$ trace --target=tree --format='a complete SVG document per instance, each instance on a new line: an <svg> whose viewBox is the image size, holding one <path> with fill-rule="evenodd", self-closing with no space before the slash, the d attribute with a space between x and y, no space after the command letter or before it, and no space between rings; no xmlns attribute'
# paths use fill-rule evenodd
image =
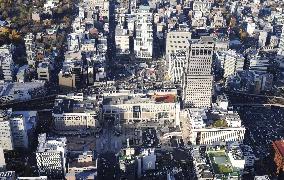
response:
<svg viewBox="0 0 284 180"><path fill-rule="evenodd" d="M21 40L21 36L16 30L12 30L9 36L10 40L14 42L17 42Z"/></svg>
<svg viewBox="0 0 284 180"><path fill-rule="evenodd" d="M213 127L228 127L228 125L226 121L227 120L220 119L218 120L217 120L213 123Z"/></svg>

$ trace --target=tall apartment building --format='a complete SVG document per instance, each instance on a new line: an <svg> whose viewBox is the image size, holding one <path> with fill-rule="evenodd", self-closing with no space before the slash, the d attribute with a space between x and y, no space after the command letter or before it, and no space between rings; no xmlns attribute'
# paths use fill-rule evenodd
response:
<svg viewBox="0 0 284 180"><path fill-rule="evenodd" d="M135 14L136 18L135 25L135 29L134 48L135 55L137 58L144 59L151 59L153 54L153 28L152 30L153 22L153 15L150 11L150 7L148 6L140 6L136 13Z"/></svg>
<svg viewBox="0 0 284 180"><path fill-rule="evenodd" d="M220 61L221 67L224 71L224 77L226 78L231 75L233 75L238 71L239 71L243 70L244 66L244 62L245 58L241 55L236 53L236 51L232 50L227 50L229 51L225 51L217 52L216 55L218 60Z"/></svg>
<svg viewBox="0 0 284 180"><path fill-rule="evenodd" d="M26 35L24 39L25 43L26 52L28 64L29 65L34 67L35 65L35 41L34 43L35 39L35 36L31 33L30 33Z"/></svg>
<svg viewBox="0 0 284 180"><path fill-rule="evenodd" d="M184 85L183 83L184 88L183 97L184 103L184 107L210 107L212 100L212 88L213 84L212 67L212 60L214 49L214 43L201 39L199 40L194 40L190 41L188 66L186 74L184 78Z"/></svg>
<svg viewBox="0 0 284 180"><path fill-rule="evenodd" d="M169 55L173 53L184 51L186 52L190 44L189 41L191 38L191 32L181 31L171 31L167 33L166 44L166 54Z"/></svg>
<svg viewBox="0 0 284 180"><path fill-rule="evenodd" d="M36 157L37 165L39 172L40 175L44 175L51 179L64 179L65 174L66 170L66 144L67 140L64 136L64 138L55 138L47 137L46 134L40 134L38 138L38 142L39 142L36 153Z"/></svg>
<svg viewBox="0 0 284 180"><path fill-rule="evenodd" d="M13 142L12 133L9 120L9 117L11 113L7 110L0 110L0 147L5 150L13 150Z"/></svg>

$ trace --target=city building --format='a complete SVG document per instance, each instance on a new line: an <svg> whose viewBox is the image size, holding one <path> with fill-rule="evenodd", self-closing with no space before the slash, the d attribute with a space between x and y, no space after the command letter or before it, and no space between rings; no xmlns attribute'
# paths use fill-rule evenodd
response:
<svg viewBox="0 0 284 180"><path fill-rule="evenodd" d="M171 31L167 33L166 42L166 53L167 55L171 55L173 53L180 52L182 51L187 52L187 50L190 44L189 41L191 38L191 32L181 31Z"/></svg>
<svg viewBox="0 0 284 180"><path fill-rule="evenodd" d="M15 68L13 59L12 54L13 56L13 46L11 45L4 45L0 47L0 78L2 74L5 81L13 82L15 74Z"/></svg>
<svg viewBox="0 0 284 180"><path fill-rule="evenodd" d="M231 50L227 51L217 52L217 58L220 62L222 70L223 68L224 74L224 78L226 78L231 75L236 75L234 74L238 71L242 71L244 68L244 62L245 58L241 55L237 53L233 50Z"/></svg>
<svg viewBox="0 0 284 180"><path fill-rule="evenodd" d="M176 98L177 98L177 94L176 90L167 90L149 91L146 93L135 93L128 90L122 90L118 92L111 92L103 94L103 116L105 117L114 116L116 120L122 124L133 124L133 125L138 123L142 126L148 127L155 126L163 126L167 122L168 124L172 124L172 126L179 126L179 119L180 105Z"/></svg>
<svg viewBox="0 0 284 180"><path fill-rule="evenodd" d="M23 101L30 100L37 97L41 97L45 95L46 93L46 91L45 82L41 81L35 81L31 82L27 82L23 83L18 82L10 83L0 83L0 103L6 104L7 103Z"/></svg>
<svg viewBox="0 0 284 180"><path fill-rule="evenodd" d="M67 141L66 138L57 138L49 137L48 138L46 134L40 134L38 138L38 142L39 142L36 153L36 158L38 170L40 175L44 175L47 176L52 179L63 178L65 177L66 169L66 145Z"/></svg>
<svg viewBox="0 0 284 180"><path fill-rule="evenodd" d="M12 133L9 120L9 117L11 113L11 111L7 110L1 110L0 113L0 133L1 131L0 140L0 147L4 150L13 150L13 140Z"/></svg>
<svg viewBox="0 0 284 180"><path fill-rule="evenodd" d="M83 132L89 129L90 130L95 129L98 125L98 108L95 103L95 102L91 100L92 101L85 100L87 101L82 101L82 98L83 94L80 94L72 96L70 95L64 96L58 96L55 101L52 115L53 117L53 122L55 130L59 131L81 131ZM79 102L77 97L81 97Z"/></svg>
<svg viewBox="0 0 284 180"><path fill-rule="evenodd" d="M118 55L129 54L130 54L130 37L127 29L123 29L119 24L116 28L115 33L116 52Z"/></svg>
<svg viewBox="0 0 284 180"><path fill-rule="evenodd" d="M136 17L135 24L135 29L134 46L134 50L136 58L141 59L151 59L153 55L153 26L153 16L151 12L150 11L150 7L148 6L140 6L135 13L135 19Z"/></svg>
<svg viewBox="0 0 284 180"><path fill-rule="evenodd" d="M61 70L58 75L59 80L59 84L62 89L75 89L82 86L83 84L82 79L83 81L83 66L82 61L79 61L75 60L77 61L66 62L65 61Z"/></svg>
<svg viewBox="0 0 284 180"><path fill-rule="evenodd" d="M22 83L27 81L28 77L27 78L28 74L28 70L29 66L27 65L23 65L25 66L20 67L16 76L17 82L21 82Z"/></svg>
<svg viewBox="0 0 284 180"><path fill-rule="evenodd" d="M0 171L2 171L6 170L6 162L3 149L4 148L0 147Z"/></svg>
<svg viewBox="0 0 284 180"><path fill-rule="evenodd" d="M282 26L282 31L279 41L278 55L284 56L284 26Z"/></svg>
<svg viewBox="0 0 284 180"><path fill-rule="evenodd" d="M168 77L171 81L172 82L176 84L182 84L182 81L185 74L186 68L188 63L188 59L187 54L185 51L179 51L181 52L171 53L168 57Z"/></svg>
<svg viewBox="0 0 284 180"><path fill-rule="evenodd" d="M68 172L65 177L66 177L67 180L84 179L96 179L97 173L97 158L96 160L93 156L93 152L91 151L85 151L76 158L72 159L69 160L68 167Z"/></svg>
<svg viewBox="0 0 284 180"><path fill-rule="evenodd" d="M28 64L29 65L33 67L35 67L35 36L31 33L30 33L26 35L24 39L25 43L26 52Z"/></svg>
<svg viewBox="0 0 284 180"><path fill-rule="evenodd" d="M13 140L14 148L24 148L28 149L29 145L28 133L28 129L26 126L26 124L24 116L20 114L12 114L9 120L10 120L10 123L12 135Z"/></svg>
<svg viewBox="0 0 284 180"><path fill-rule="evenodd" d="M188 67L186 73L184 77L184 82L183 84L184 88L183 95L184 107L210 107L211 105L213 92L212 91L213 84L212 67L212 61L214 49L214 44L210 41L207 42L206 39L202 39L198 40L193 40L190 42L189 53Z"/></svg>
<svg viewBox="0 0 284 180"><path fill-rule="evenodd" d="M39 80L43 80L50 81L51 75L51 66L50 62L46 61L48 62L40 62L38 65L37 70L38 78Z"/></svg>
<svg viewBox="0 0 284 180"><path fill-rule="evenodd" d="M242 124L240 117L237 112L231 110L232 108L228 106L228 100L225 95L217 97L217 104L213 104L212 108L209 110L202 108L192 108L188 109L188 115L187 115L190 126L190 142L197 145L201 144L210 145L220 142L243 142L244 136L246 129Z"/></svg>

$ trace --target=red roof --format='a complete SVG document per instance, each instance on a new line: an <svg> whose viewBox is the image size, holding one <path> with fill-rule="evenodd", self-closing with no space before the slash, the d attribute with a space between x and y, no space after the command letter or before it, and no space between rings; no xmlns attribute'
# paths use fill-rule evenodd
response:
<svg viewBox="0 0 284 180"><path fill-rule="evenodd" d="M160 95L162 96L156 96L155 101L156 99L156 103L157 102L172 103L175 102L176 96L174 95L162 95L164 96Z"/></svg>
<svg viewBox="0 0 284 180"><path fill-rule="evenodd" d="M274 141L274 143L277 148L283 157L284 155L284 141L282 140L276 140L278 141Z"/></svg>

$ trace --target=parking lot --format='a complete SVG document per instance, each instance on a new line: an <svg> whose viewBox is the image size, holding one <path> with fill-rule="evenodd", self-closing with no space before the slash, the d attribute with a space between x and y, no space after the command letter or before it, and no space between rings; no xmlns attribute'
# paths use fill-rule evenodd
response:
<svg viewBox="0 0 284 180"><path fill-rule="evenodd" d="M274 140L280 139L284 138L284 109L276 107L242 107L239 111L243 123L246 128L246 132L245 136L244 143L250 145L253 149L256 157L262 158L266 157L270 154L271 150L271 145Z"/></svg>

